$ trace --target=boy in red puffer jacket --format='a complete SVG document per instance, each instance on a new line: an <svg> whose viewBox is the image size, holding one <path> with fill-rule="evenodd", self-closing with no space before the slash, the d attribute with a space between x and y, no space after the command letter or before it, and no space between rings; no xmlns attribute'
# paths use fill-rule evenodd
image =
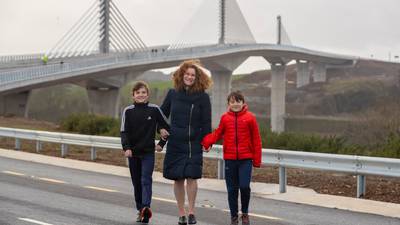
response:
<svg viewBox="0 0 400 225"><path fill-rule="evenodd" d="M209 134L203 139L202 143L204 151L208 152L212 144L223 138L223 152L225 163L225 171L226 183L228 194L228 199L231 216L231 225L238 225L238 198L239 188L241 197L242 225L250 225L248 213L248 209L250 198L250 185L252 170L252 166L256 167L260 167L261 163L261 140L258 127L255 116L247 110L247 106L245 103L244 96L238 91L229 94L227 98L228 104L228 111L222 115L219 126L214 132Z"/></svg>

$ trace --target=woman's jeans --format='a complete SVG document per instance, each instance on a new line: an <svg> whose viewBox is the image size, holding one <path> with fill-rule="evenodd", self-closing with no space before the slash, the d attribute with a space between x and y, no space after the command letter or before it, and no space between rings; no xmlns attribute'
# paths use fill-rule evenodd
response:
<svg viewBox="0 0 400 225"><path fill-rule="evenodd" d="M152 176L154 168L155 154L153 153L149 153L139 157L129 157L129 166L132 182L134 189L134 194L136 205L137 210L140 210L145 207L150 207L152 195Z"/></svg>
<svg viewBox="0 0 400 225"><path fill-rule="evenodd" d="M240 189L241 205L241 209L242 213L248 213L248 209L250 198L250 191L251 193L250 185L252 170L252 159L245 159L243 160L225 160L225 175L226 185L228 193L228 199L230 211L232 217L238 216L238 195Z"/></svg>

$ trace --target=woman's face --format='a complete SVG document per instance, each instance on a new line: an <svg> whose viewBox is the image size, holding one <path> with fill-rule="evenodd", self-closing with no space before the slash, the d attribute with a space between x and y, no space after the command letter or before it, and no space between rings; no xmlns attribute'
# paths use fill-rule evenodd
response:
<svg viewBox="0 0 400 225"><path fill-rule="evenodd" d="M195 69L193 68L188 68L185 72L183 76L183 81L185 85L185 86L189 86L189 87L193 85L195 81L196 77Z"/></svg>

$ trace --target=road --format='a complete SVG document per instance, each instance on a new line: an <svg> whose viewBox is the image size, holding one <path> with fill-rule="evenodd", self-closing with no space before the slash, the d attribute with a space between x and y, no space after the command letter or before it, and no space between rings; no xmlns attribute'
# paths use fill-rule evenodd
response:
<svg viewBox="0 0 400 225"><path fill-rule="evenodd" d="M0 157L0 225L32 225L36 224L47 225L91 225L95 224L108 225L122 225L135 224L135 211L133 207L132 185L129 178L125 177L84 171L13 159ZM251 201L252 225L362 225L400 225L400 220L381 216L313 206L261 198L253 197ZM198 196L197 209L198 225L213 225L228 224L229 218L226 194L223 189L219 192L200 189ZM152 206L154 214L150 224L156 225L177 224L177 212L174 200L171 184L154 182Z"/></svg>

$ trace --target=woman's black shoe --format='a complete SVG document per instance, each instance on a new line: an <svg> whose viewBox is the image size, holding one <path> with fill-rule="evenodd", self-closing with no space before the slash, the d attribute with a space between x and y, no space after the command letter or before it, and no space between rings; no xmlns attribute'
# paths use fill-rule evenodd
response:
<svg viewBox="0 0 400 225"><path fill-rule="evenodd" d="M191 214L189 214L188 219L188 224L196 224L197 223L195 215Z"/></svg>

